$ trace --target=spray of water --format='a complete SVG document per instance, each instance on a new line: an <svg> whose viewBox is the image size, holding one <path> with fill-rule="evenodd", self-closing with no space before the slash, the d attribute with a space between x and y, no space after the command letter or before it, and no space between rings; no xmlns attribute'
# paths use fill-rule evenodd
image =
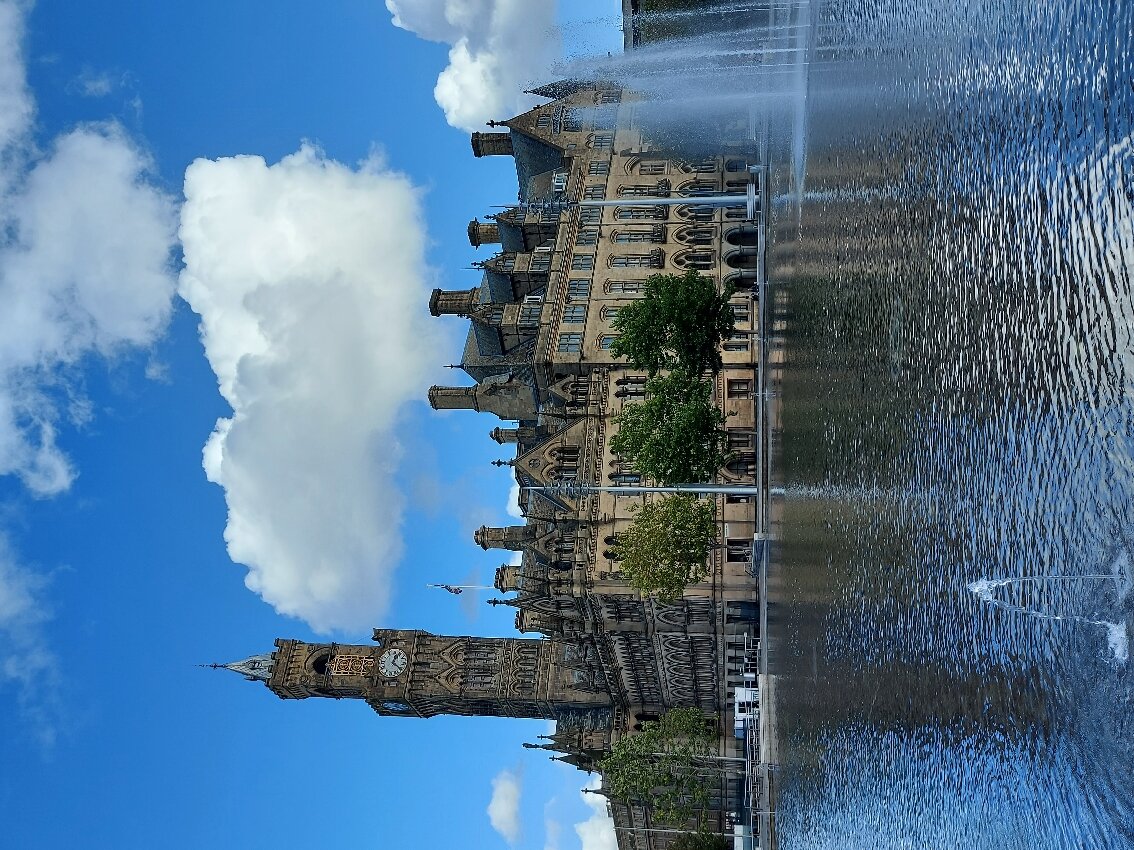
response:
<svg viewBox="0 0 1134 850"><path fill-rule="evenodd" d="M665 40L652 41L652 36L625 53L574 59L559 69L565 77L612 81L635 93L635 121L650 142L691 159L720 153L722 143L743 143L762 163L768 161L770 139L777 150L776 158L791 162L792 191L802 192L806 155L808 65L815 36L810 0L785 0L781 2L738 2L713 4L705 9L638 14L633 25L641 33L665 33Z"/></svg>
<svg viewBox="0 0 1134 850"><path fill-rule="evenodd" d="M986 603L990 605L1040 619L1068 622L1078 622L1100 627L1106 631L1108 650L1112 659L1119 664L1125 664L1129 656L1129 633L1125 622L1115 622L1076 615L1049 613L1003 600L996 594L1000 588L1031 583L1044 584L1052 582L1075 582L1092 579L1109 579L1115 581L1121 598L1129 592L1129 556L1124 552L1113 562L1111 573L1099 574L1014 577L997 579L982 578L967 584L968 589Z"/></svg>

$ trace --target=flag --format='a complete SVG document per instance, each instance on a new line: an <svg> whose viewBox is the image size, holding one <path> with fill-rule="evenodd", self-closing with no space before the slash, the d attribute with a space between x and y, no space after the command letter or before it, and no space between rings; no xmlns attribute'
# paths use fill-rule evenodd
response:
<svg viewBox="0 0 1134 850"><path fill-rule="evenodd" d="M462 588L453 586L448 584L443 584L439 585L435 585L453 594L458 595L464 592Z"/></svg>

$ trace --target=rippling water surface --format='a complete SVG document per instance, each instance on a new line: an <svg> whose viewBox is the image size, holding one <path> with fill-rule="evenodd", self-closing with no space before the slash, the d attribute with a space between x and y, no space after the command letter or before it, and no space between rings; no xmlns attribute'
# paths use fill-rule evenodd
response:
<svg viewBox="0 0 1134 850"><path fill-rule="evenodd" d="M788 493L779 506L777 551L770 595L780 757L778 837L781 848L1134 848L1134 592L1134 86L1131 6L1117 2L848 2L811 4L804 169L784 160L776 174L775 239L769 262L782 330L781 425L774 465Z"/></svg>

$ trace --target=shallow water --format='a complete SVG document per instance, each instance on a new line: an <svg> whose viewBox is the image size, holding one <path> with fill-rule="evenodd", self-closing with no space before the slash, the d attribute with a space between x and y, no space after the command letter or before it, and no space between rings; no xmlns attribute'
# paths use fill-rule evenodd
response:
<svg viewBox="0 0 1134 850"><path fill-rule="evenodd" d="M781 848L1134 848L1134 672L1128 646L1134 627L1131 561L1134 548L1134 101L1131 44L1134 22L1129 3L849 2L812 4L803 148L798 127L772 127L776 230L769 260L782 330L782 432L776 435L775 472L785 488L770 598L780 755L778 836Z"/></svg>

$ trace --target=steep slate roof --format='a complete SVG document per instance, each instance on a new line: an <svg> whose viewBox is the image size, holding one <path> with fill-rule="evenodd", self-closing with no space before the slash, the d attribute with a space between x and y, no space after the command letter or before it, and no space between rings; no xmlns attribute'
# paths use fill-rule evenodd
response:
<svg viewBox="0 0 1134 850"><path fill-rule="evenodd" d="M508 275L490 270L486 270L483 279L481 294L481 303L488 303L509 304L515 301L511 280Z"/></svg>
<svg viewBox="0 0 1134 850"><path fill-rule="evenodd" d="M501 245L504 251L511 251L519 253L527 250L525 242L522 228L502 217L496 219L501 239Z"/></svg>
<svg viewBox="0 0 1134 850"><path fill-rule="evenodd" d="M509 122L511 133L514 159L516 166L520 198L525 201L529 198L529 184L534 176L563 167L563 153L559 148L511 127Z"/></svg>
<svg viewBox="0 0 1134 850"><path fill-rule="evenodd" d="M565 79L542 85L536 88L524 91L526 93L554 100L567 97L581 89L592 87L593 83L586 81L571 79Z"/></svg>

